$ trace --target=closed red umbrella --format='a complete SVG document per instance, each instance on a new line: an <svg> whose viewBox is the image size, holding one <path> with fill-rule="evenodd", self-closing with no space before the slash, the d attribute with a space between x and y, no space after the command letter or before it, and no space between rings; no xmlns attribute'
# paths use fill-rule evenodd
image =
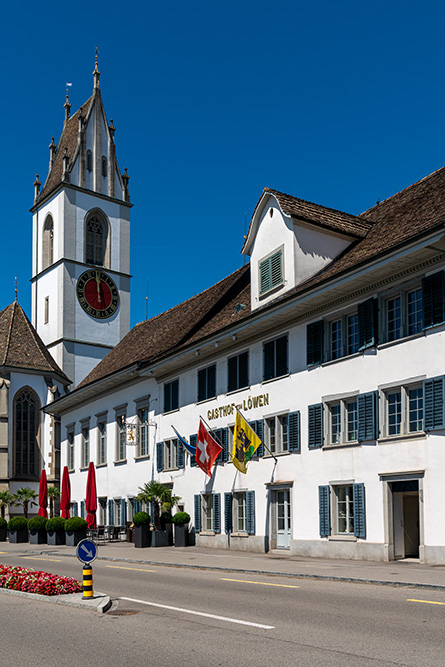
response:
<svg viewBox="0 0 445 667"><path fill-rule="evenodd" d="M38 515L43 517L48 518L47 506L48 502L47 478L45 469L43 469L41 473L40 483L39 490L39 506Z"/></svg>
<svg viewBox="0 0 445 667"><path fill-rule="evenodd" d="M94 463L90 461L89 465L86 490L86 505L87 515L86 520L89 528L95 529L97 528L96 519L97 501L96 480Z"/></svg>
<svg viewBox="0 0 445 667"><path fill-rule="evenodd" d="M71 493L70 484L70 480L67 466L64 466L62 481L61 497L60 508L62 517L68 519L70 518L70 505L71 501L70 497Z"/></svg>

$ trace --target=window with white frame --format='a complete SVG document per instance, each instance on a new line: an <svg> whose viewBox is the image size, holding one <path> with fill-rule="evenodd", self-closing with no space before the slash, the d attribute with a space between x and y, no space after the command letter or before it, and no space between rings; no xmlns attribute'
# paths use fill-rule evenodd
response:
<svg viewBox="0 0 445 667"><path fill-rule="evenodd" d="M67 462L68 470L74 470L75 461L74 454L74 431L75 430L71 429L67 431Z"/></svg>
<svg viewBox="0 0 445 667"><path fill-rule="evenodd" d="M247 532L247 503L246 492L237 492L233 494L233 520L235 532Z"/></svg>
<svg viewBox="0 0 445 667"><path fill-rule="evenodd" d="M419 285L411 288L398 291L383 298L384 326L382 340L385 342L391 342L402 338L420 333L423 327L423 308L422 287Z"/></svg>
<svg viewBox="0 0 445 667"><path fill-rule="evenodd" d="M419 432L423 431L423 387L419 384L412 385L403 385L386 389L383 393L385 406L384 419L384 432L387 437Z"/></svg>
<svg viewBox="0 0 445 667"><path fill-rule="evenodd" d="M356 442L358 439L358 420L357 397L349 397L349 398L327 403L327 416L328 422L327 426L328 442L331 445L336 445L344 443Z"/></svg>
<svg viewBox="0 0 445 667"><path fill-rule="evenodd" d="M149 424L148 426L149 413L148 406L142 407L137 410L137 414L139 427L139 450L138 455L141 457L147 457L149 454Z"/></svg>
<svg viewBox="0 0 445 667"><path fill-rule="evenodd" d="M326 359L333 360L339 359L345 356L357 353L359 349L359 333L358 312L353 312L341 316L326 323L328 332L324 331L327 336L327 354Z"/></svg>
<svg viewBox="0 0 445 667"><path fill-rule="evenodd" d="M347 485L339 485L333 487L335 500L334 512L335 514L335 534L354 534L354 512L353 491L353 487L352 483Z"/></svg>
<svg viewBox="0 0 445 667"><path fill-rule="evenodd" d="M89 425L84 425L81 430L81 467L86 468L88 467L90 459L90 432Z"/></svg>
<svg viewBox="0 0 445 667"><path fill-rule="evenodd" d="M121 499L115 499L114 502L114 513L113 511L114 525L117 526L121 526L122 524L122 508Z"/></svg>
<svg viewBox="0 0 445 667"><path fill-rule="evenodd" d="M116 453L116 461L118 462L126 460L126 412L121 412L116 414L116 428L117 432Z"/></svg>
<svg viewBox="0 0 445 667"><path fill-rule="evenodd" d="M269 453L273 454L285 452L289 450L288 443L289 445L288 435L289 437L288 428L288 414L284 415L280 415L271 417L265 419L265 443L267 448L265 453L266 457Z"/></svg>
<svg viewBox="0 0 445 667"><path fill-rule="evenodd" d="M104 526L107 522L107 498L101 497L102 498L98 498L98 503L97 524L100 526Z"/></svg>
<svg viewBox="0 0 445 667"><path fill-rule="evenodd" d="M107 423L105 419L101 419L97 424L98 432L98 458L97 456L98 465L102 465L106 463L107 459Z"/></svg>
<svg viewBox="0 0 445 667"><path fill-rule="evenodd" d="M202 515L203 531L213 531L213 494L202 494Z"/></svg>
<svg viewBox="0 0 445 667"><path fill-rule="evenodd" d="M177 468L177 456L178 440L175 438L168 440L164 441L164 470L175 469Z"/></svg>

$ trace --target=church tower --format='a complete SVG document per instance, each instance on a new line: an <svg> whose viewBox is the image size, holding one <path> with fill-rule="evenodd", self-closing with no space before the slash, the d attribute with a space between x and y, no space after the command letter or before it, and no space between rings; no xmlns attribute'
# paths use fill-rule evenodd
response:
<svg viewBox="0 0 445 667"><path fill-rule="evenodd" d="M76 387L100 360L117 344L130 328L130 204L127 169L121 176L116 157L113 119L108 125L100 89L100 73L96 56L93 93L74 115L70 115L70 103L67 89L64 126L58 145L51 139L49 172L42 189L37 174L33 208L32 324L58 364Z"/></svg>

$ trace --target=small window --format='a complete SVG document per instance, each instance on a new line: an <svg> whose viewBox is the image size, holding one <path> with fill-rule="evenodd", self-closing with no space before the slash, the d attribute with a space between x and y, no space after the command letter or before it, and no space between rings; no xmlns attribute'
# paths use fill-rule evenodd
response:
<svg viewBox="0 0 445 667"><path fill-rule="evenodd" d="M288 415L279 415L281 416L272 417L265 420L265 433L266 455L270 453L273 454L287 452L289 449Z"/></svg>
<svg viewBox="0 0 445 667"><path fill-rule="evenodd" d="M269 292L279 286L283 284L283 269L282 265L283 257L283 251L280 249L264 259L259 264L259 272L260 294L261 296Z"/></svg>
<svg viewBox="0 0 445 667"><path fill-rule="evenodd" d="M178 441L175 437L174 439L168 440L164 442L164 470L168 470L177 469L177 459Z"/></svg>
<svg viewBox="0 0 445 667"><path fill-rule="evenodd" d="M67 433L67 466L70 471L74 470L75 463L74 456L74 431L70 429Z"/></svg>
<svg viewBox="0 0 445 667"><path fill-rule="evenodd" d="M213 531L213 521L214 517L213 512L213 494L204 494L202 495L203 527L204 531Z"/></svg>
<svg viewBox="0 0 445 667"><path fill-rule="evenodd" d="M288 336L286 335L263 344L263 379L268 380L288 374Z"/></svg>
<svg viewBox="0 0 445 667"><path fill-rule="evenodd" d="M43 229L42 244L42 271L48 267L53 264L54 258L54 225L52 216L48 215L45 220Z"/></svg>
<svg viewBox="0 0 445 667"><path fill-rule="evenodd" d="M92 154L91 150L88 150L87 153L87 170L88 172L92 172L93 167L93 163Z"/></svg>
<svg viewBox="0 0 445 667"><path fill-rule="evenodd" d="M137 413L139 428L139 448L138 455L141 457L145 457L149 455L149 447L148 414L148 407L145 407L138 409Z"/></svg>
<svg viewBox="0 0 445 667"><path fill-rule="evenodd" d="M99 421L98 424L98 464L101 465L105 464L107 461L107 425L106 421Z"/></svg>
<svg viewBox="0 0 445 667"><path fill-rule="evenodd" d="M89 426L84 426L81 431L81 440L82 444L81 449L81 468L87 468L89 464L90 460L90 443L89 439L90 437Z"/></svg>
<svg viewBox="0 0 445 667"><path fill-rule="evenodd" d="M198 370L198 401L202 401L211 398L215 397L216 393L216 365L214 364L206 368Z"/></svg>
<svg viewBox="0 0 445 667"><path fill-rule="evenodd" d="M105 497L98 498L97 516L97 520L98 526L104 526L107 521L107 498Z"/></svg>
<svg viewBox="0 0 445 667"><path fill-rule="evenodd" d="M353 490L353 484L349 485L334 486L335 502L335 518L336 534L354 534L354 513Z"/></svg>
<svg viewBox="0 0 445 667"><path fill-rule="evenodd" d="M423 329L423 296L421 287L418 286L413 289L407 290L403 290L384 299L384 329L382 338L384 342L390 342L398 340L404 337L419 334Z"/></svg>
<svg viewBox="0 0 445 667"><path fill-rule="evenodd" d="M230 392L249 386L249 352L247 351L229 358L228 361L228 391Z"/></svg>
<svg viewBox="0 0 445 667"><path fill-rule="evenodd" d="M345 399L327 404L328 409L327 413L329 422L327 426L329 444L334 445L354 442L358 442L358 418L357 397Z"/></svg>
<svg viewBox="0 0 445 667"><path fill-rule="evenodd" d="M180 380L176 379L172 381L164 384L164 412L168 412L179 409L179 381Z"/></svg>
<svg viewBox="0 0 445 667"><path fill-rule="evenodd" d="M241 492L239 493L234 493L233 498L234 520L234 524L236 532L247 532L247 501L245 492Z"/></svg>
<svg viewBox="0 0 445 667"><path fill-rule="evenodd" d="M102 156L102 175L103 177L107 177L107 158L104 156Z"/></svg>
<svg viewBox="0 0 445 667"><path fill-rule="evenodd" d="M116 416L117 440L116 455L116 462L126 461L126 413L122 413L117 415Z"/></svg>
<svg viewBox="0 0 445 667"><path fill-rule="evenodd" d="M402 385L384 391L385 412L384 427L384 433L388 437L423 431L424 408L423 403L423 389L421 385L410 385L406 386Z"/></svg>
<svg viewBox="0 0 445 667"><path fill-rule="evenodd" d="M48 324L49 320L49 296L46 296L44 302L44 324Z"/></svg>

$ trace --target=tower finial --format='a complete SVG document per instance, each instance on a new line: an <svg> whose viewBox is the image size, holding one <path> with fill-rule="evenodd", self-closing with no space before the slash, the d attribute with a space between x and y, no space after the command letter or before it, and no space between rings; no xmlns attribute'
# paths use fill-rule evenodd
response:
<svg viewBox="0 0 445 667"><path fill-rule="evenodd" d="M34 183L34 202L36 202L39 196L40 192L40 188L41 184L39 180L39 176L40 175L36 174L36 179Z"/></svg>
<svg viewBox="0 0 445 667"><path fill-rule="evenodd" d="M94 87L95 89L100 87L99 84L100 75L101 73L98 68L98 59L99 51L97 45L96 47L95 64L95 68L93 72L94 82Z"/></svg>
<svg viewBox="0 0 445 667"><path fill-rule="evenodd" d="M65 109L65 125L66 123L70 117L70 111L71 105L69 101L69 89L72 85L72 83L67 82L66 85L66 99L64 107Z"/></svg>
<svg viewBox="0 0 445 667"><path fill-rule="evenodd" d="M17 276L15 276L15 302L19 301L18 300L18 289L17 284L18 286L17 280Z"/></svg>

